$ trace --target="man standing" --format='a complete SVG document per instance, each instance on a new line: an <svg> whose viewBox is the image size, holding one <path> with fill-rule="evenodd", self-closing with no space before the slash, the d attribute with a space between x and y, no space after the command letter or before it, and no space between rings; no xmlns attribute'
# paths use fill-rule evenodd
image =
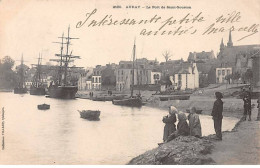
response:
<svg viewBox="0 0 260 168"><path fill-rule="evenodd" d="M222 140L222 134L221 127L222 129L222 124L223 114L222 116L223 108L223 101L220 99L224 97L223 96L222 93L218 92L215 93L216 99L216 101L214 103L213 109L211 114L213 118L214 122L214 127L216 134L217 140Z"/></svg>
<svg viewBox="0 0 260 168"><path fill-rule="evenodd" d="M248 114L249 118L248 121L251 121L251 97L249 92L247 92L243 98L244 104L244 117L243 117L245 121Z"/></svg>

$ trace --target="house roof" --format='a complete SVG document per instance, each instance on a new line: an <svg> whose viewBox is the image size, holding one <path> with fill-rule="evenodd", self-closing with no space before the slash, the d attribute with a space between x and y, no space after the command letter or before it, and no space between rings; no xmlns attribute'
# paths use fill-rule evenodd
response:
<svg viewBox="0 0 260 168"><path fill-rule="evenodd" d="M197 68L200 73L204 74L208 74L212 68L213 67L215 67L213 65L204 63L197 63Z"/></svg>
<svg viewBox="0 0 260 168"><path fill-rule="evenodd" d="M212 51L207 52L203 51L201 52L192 52L194 53L190 52L189 55L188 60L201 60L214 59L215 57L214 52Z"/></svg>

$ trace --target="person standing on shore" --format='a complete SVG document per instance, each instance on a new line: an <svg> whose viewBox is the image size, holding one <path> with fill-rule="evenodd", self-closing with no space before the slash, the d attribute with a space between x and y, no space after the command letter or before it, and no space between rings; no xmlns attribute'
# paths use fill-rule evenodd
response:
<svg viewBox="0 0 260 168"><path fill-rule="evenodd" d="M167 142L168 142L178 137L179 136L188 136L190 133L189 127L187 121L186 122L187 118L185 114L181 112L182 113L178 113L178 119L179 121L177 125L177 130L169 136L168 137L166 141Z"/></svg>
<svg viewBox="0 0 260 168"><path fill-rule="evenodd" d="M215 93L216 99L215 103L214 101L213 109L211 114L213 118L214 122L214 127L216 134L216 136L218 140L222 140L222 131L221 133L222 124L223 114L222 116L223 108L223 101L221 100L223 97L222 93L221 92L217 92Z"/></svg>
<svg viewBox="0 0 260 168"><path fill-rule="evenodd" d="M167 140L168 136L172 134L172 133L176 131L176 124L175 126L176 118L176 113L178 113L177 109L173 106L170 106L169 109L169 115L163 117L163 123L165 123L164 129L163 140L165 142Z"/></svg>
<svg viewBox="0 0 260 168"><path fill-rule="evenodd" d="M249 118L248 121L251 121L251 97L249 92L247 92L243 98L244 104L244 114L243 118L245 121L248 114Z"/></svg>
<svg viewBox="0 0 260 168"><path fill-rule="evenodd" d="M198 137L198 138L202 136L201 129L201 125L200 121L199 116L200 115L196 114L196 108L194 107L193 106L190 110L190 114L188 116L189 123L190 135L193 136Z"/></svg>

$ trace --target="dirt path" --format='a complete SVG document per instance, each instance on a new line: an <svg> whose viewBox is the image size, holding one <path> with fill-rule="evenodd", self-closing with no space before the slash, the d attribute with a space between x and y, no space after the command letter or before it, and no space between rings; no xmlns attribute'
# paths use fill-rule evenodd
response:
<svg viewBox="0 0 260 168"><path fill-rule="evenodd" d="M210 156L216 163L217 164L252 164L260 164L260 121L255 121L257 116L257 108L252 109L252 121L246 121L240 122L236 129L234 129L236 130L229 133L224 133L223 136L223 140L214 142L215 146Z"/></svg>

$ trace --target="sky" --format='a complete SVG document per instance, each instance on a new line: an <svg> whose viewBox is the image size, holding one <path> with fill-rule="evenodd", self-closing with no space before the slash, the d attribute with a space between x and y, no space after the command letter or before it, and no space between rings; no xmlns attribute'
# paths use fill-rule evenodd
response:
<svg viewBox="0 0 260 168"><path fill-rule="evenodd" d="M132 55L133 42L136 41L136 54L137 58L146 58L150 60L156 59L160 62L164 61L163 52L168 51L172 54L171 59L187 59L189 52L214 51L216 56L219 51L219 47L222 37L226 45L228 38L229 30L233 25L232 34L233 45L241 45L260 44L259 24L260 18L260 0L254 0L249 1L245 0L195 0L115 0L108 1L102 0L47 0L0 0L0 59L7 55L11 56L18 65L22 54L27 65L36 63L39 52L43 57L43 63L49 62L49 59L55 58L54 53L60 53L60 45L52 42L60 41L60 37L64 31L65 36L70 25L70 36L80 38L72 41L71 49L73 50L73 54L81 56L81 59L74 62L74 65L84 67L93 67L96 65L104 65L110 63L117 63L122 60L130 60ZM155 15L161 18L154 22L145 24L125 25L120 25L88 26L92 20L100 21L107 15L111 18L119 22L125 19L135 19L136 23L142 20L151 20ZM189 29L185 34L177 35L167 35L170 31L174 32L180 25L183 30ZM220 31L204 35L203 34L212 23ZM153 33L164 25L167 24L155 35L144 36L139 34L145 30ZM163 6L168 7L185 6L189 9L167 9L161 8ZM215 20L222 15L222 19L226 18L225 22L221 23ZM126 8L127 5L134 6L140 6L139 9ZM86 20L85 24L77 28L76 26L79 22L83 23ZM189 21L180 23L186 15ZM199 17L192 24L192 19L199 14ZM234 16L229 21L227 15ZM121 6L121 8L114 9L113 6ZM92 15L89 14L96 9L96 12ZM152 8L152 6L159 6L159 8ZM164 35L160 34L165 31ZM200 17L204 17L199 21Z"/></svg>

